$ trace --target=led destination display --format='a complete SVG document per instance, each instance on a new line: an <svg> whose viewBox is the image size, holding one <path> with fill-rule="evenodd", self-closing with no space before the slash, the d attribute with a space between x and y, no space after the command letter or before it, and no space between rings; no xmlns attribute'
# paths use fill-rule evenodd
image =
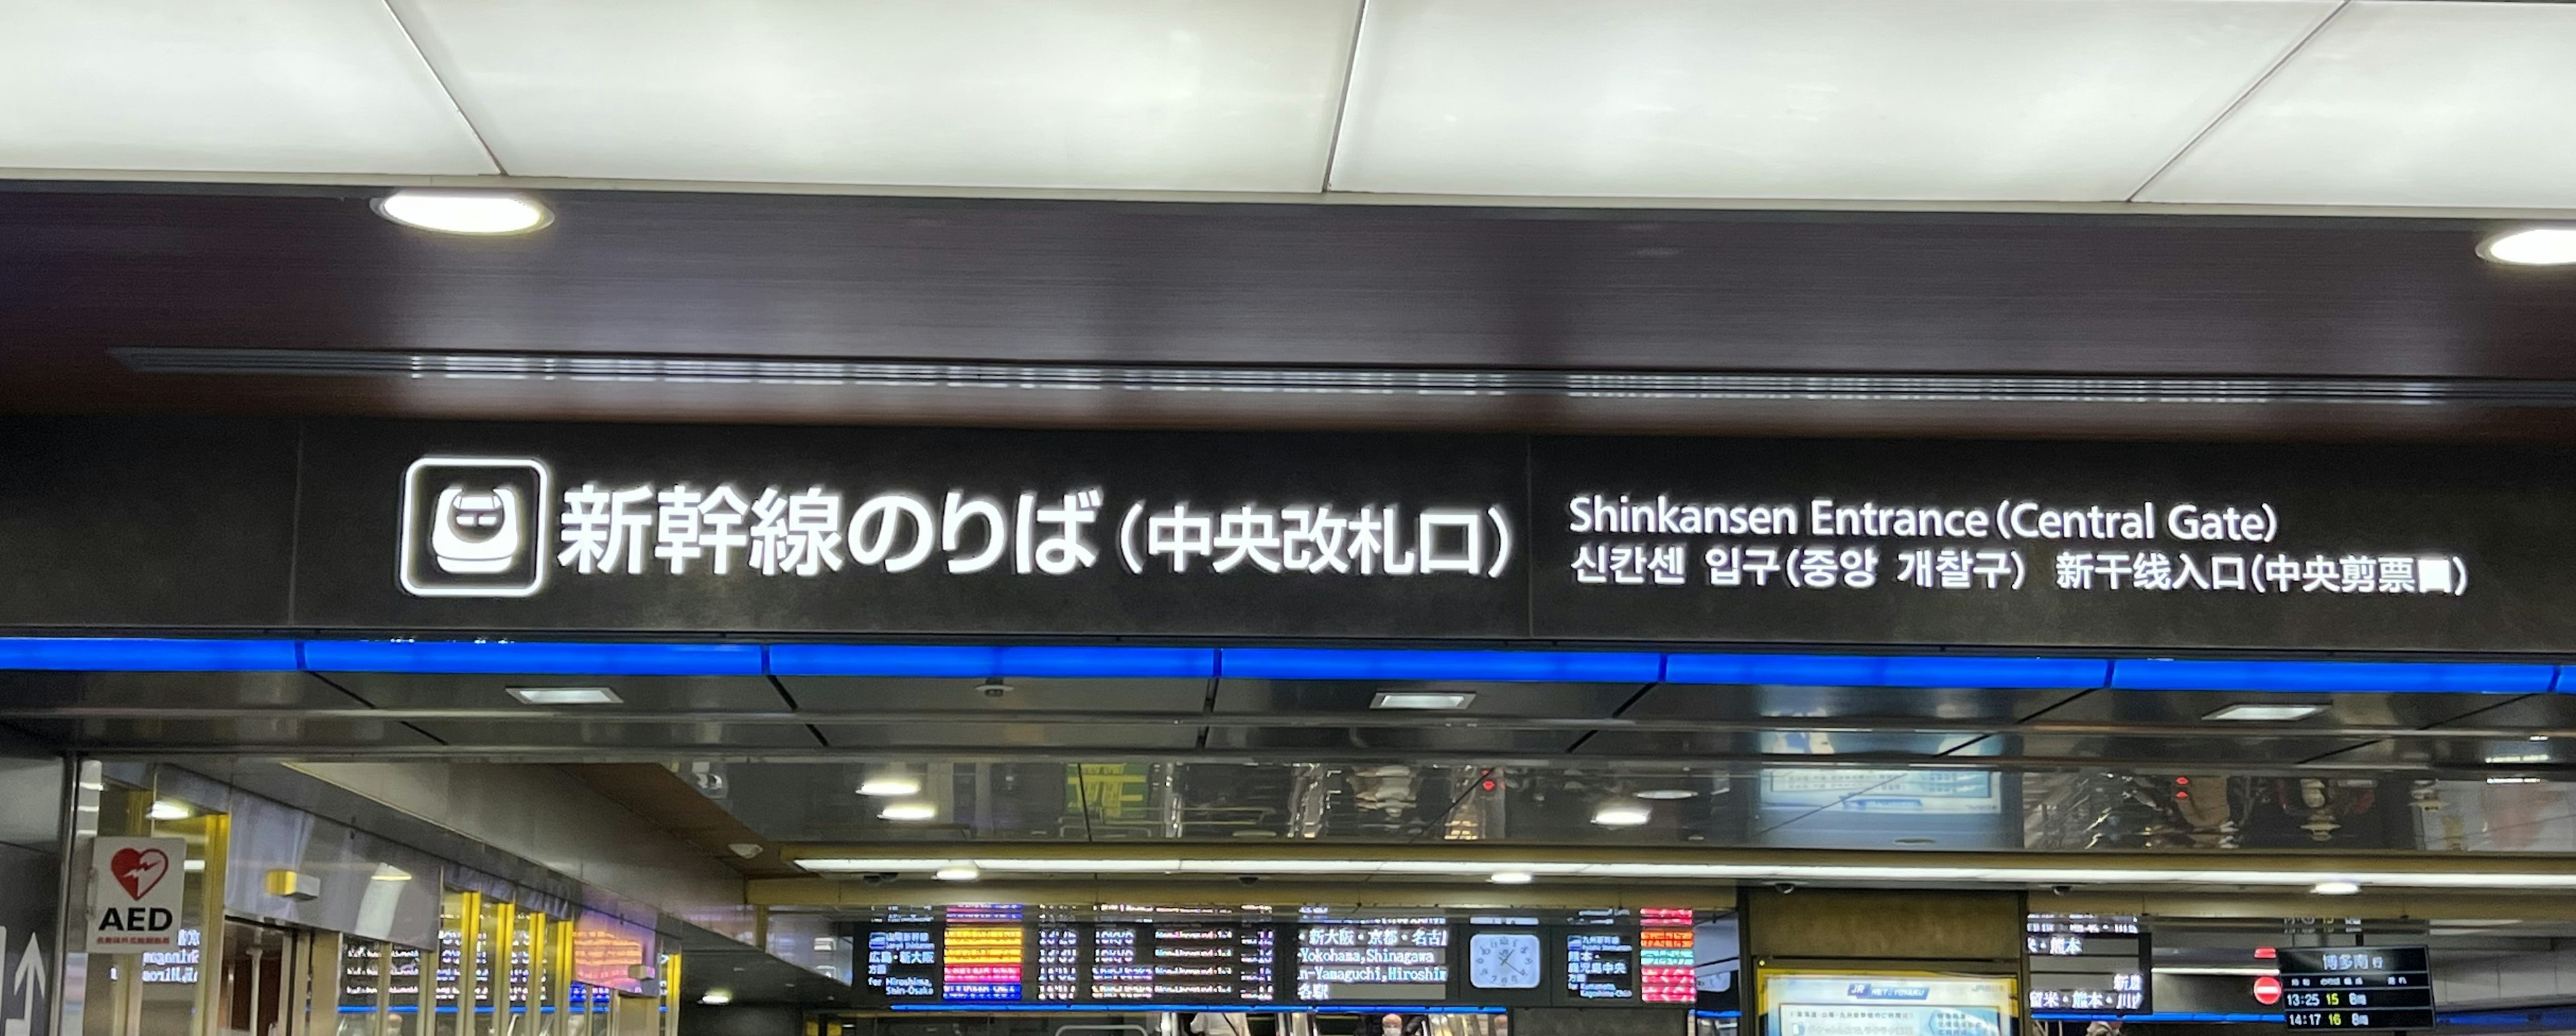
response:
<svg viewBox="0 0 2576 1036"><path fill-rule="evenodd" d="M2292 1029L2359 1030L2433 1029L2435 1008L2427 948L2421 946L2393 947L2281 948L2276 951L2285 1017Z"/></svg>
<svg viewBox="0 0 2576 1036"><path fill-rule="evenodd" d="M1697 915L1688 909L1586 911L1575 915L1460 918L1431 915L1350 915L1319 908L1277 913L1229 909L1129 908L1072 911L1065 908L951 907L889 913L854 932L861 1000L902 1009L1076 1006L1241 1010L1466 1005L1692 1005L1699 998Z"/></svg>

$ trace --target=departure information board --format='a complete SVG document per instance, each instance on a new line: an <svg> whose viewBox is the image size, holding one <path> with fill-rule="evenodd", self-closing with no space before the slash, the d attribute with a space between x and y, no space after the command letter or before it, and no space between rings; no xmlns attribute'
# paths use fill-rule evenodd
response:
<svg viewBox="0 0 2576 1036"><path fill-rule="evenodd" d="M1444 917L1330 920L1315 924L1312 917L1299 925L1297 938L1298 1000L1309 1003L1426 1004L1446 1001L1449 991L1449 929Z"/></svg>
<svg viewBox="0 0 2576 1036"><path fill-rule="evenodd" d="M1638 958L1641 1001L1648 1004L1694 1004L1697 999L1696 960L1696 913L1687 909L1648 909L1639 910Z"/></svg>
<svg viewBox="0 0 2576 1036"><path fill-rule="evenodd" d="M2149 991L2149 944L2139 917L2130 915L2064 914L2028 914L2025 921L2025 959L2030 978L2025 1000L2031 1012L2109 1015L2151 1014Z"/></svg>
<svg viewBox="0 0 2576 1036"><path fill-rule="evenodd" d="M891 909L851 931L861 1001L900 1010L1125 1007L1190 1010L1539 1005L1694 1005L1699 995L1697 936L1702 916L1691 910L1608 910L1516 915L1367 914L1322 908L1247 908L951 906Z"/></svg>
<svg viewBox="0 0 2576 1036"><path fill-rule="evenodd" d="M2294 1029L2359 1030L2431 1030L2434 1026L2434 999L2429 973L2429 952L2422 946L2279 949L2275 952L2287 1025Z"/></svg>

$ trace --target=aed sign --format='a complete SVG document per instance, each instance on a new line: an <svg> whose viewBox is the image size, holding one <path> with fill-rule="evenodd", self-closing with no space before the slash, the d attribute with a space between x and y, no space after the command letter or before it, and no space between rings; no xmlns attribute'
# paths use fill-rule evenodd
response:
<svg viewBox="0 0 2576 1036"><path fill-rule="evenodd" d="M181 838L98 837L94 842L88 916L88 950L93 953L129 953L178 947L181 939L180 918L184 897L183 865L186 858L186 842Z"/></svg>

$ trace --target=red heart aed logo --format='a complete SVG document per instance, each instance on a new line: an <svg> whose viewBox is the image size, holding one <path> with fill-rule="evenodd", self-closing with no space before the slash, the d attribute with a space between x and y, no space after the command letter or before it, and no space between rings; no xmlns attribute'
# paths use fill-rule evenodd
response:
<svg viewBox="0 0 2576 1036"><path fill-rule="evenodd" d="M137 850L129 847L117 851L111 858L111 874L132 898L139 901L161 882L169 870L169 858L163 851L157 848Z"/></svg>

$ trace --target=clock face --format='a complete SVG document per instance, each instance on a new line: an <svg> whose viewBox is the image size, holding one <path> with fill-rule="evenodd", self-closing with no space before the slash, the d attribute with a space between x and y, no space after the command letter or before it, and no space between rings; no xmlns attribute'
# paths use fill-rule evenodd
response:
<svg viewBox="0 0 2576 1036"><path fill-rule="evenodd" d="M1474 987L1482 989L1533 989L1540 985L1542 946L1537 934L1509 933L1484 933L1472 936L1470 943L1470 981Z"/></svg>

